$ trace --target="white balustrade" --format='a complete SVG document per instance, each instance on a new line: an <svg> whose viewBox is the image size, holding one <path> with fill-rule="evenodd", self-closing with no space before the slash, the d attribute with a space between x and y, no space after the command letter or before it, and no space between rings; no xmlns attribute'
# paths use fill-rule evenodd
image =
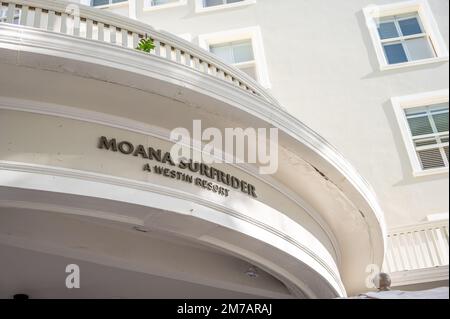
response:
<svg viewBox="0 0 450 319"><path fill-rule="evenodd" d="M0 0L1 4L0 11L0 23L6 23L19 25L25 27L37 28L52 32L62 33L71 36L100 41L131 50L135 50L140 40L147 37L153 40L155 47L149 54L173 61L184 67L189 67L222 80L227 83L244 90L253 95L264 99L278 107L277 101L263 88L255 81L244 73L220 60L208 52L188 42L166 32L155 30L149 25L95 8L57 0ZM78 10L73 10L76 5Z"/></svg>
<svg viewBox="0 0 450 319"><path fill-rule="evenodd" d="M383 267L385 272L391 273L409 270L432 268L449 265L449 223L447 219L446 221L426 222L414 225L392 229L389 233L387 241L387 248Z"/></svg>

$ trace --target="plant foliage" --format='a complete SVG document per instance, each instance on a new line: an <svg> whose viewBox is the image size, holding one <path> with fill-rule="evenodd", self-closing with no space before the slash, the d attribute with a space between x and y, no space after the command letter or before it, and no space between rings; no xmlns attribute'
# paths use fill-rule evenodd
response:
<svg viewBox="0 0 450 319"><path fill-rule="evenodd" d="M136 49L140 51L146 52L149 53L155 48L155 46L152 40L152 39L146 37L146 38L141 39Z"/></svg>

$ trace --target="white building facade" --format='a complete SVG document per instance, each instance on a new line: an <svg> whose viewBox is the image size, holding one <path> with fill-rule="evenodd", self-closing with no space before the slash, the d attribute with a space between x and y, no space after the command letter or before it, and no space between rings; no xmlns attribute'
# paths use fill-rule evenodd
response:
<svg viewBox="0 0 450 319"><path fill-rule="evenodd" d="M385 0L280 0L80 1L86 5L51 0L3 0L0 18L0 219L0 265L9 276L0 277L1 297L25 291L33 296L96 297L223 297L334 298L368 291L371 274L382 268L392 276L394 286L403 289L422 289L448 285L448 85L448 0L389 1ZM222 164L215 166L216 175L180 169L163 158L173 143L169 138L170 131L178 127L192 128L193 121L200 119L205 127L272 128L279 129L279 168L273 175L260 175L257 164ZM71 290L59 285L58 270L75 262L89 286ZM134 50L141 38L151 37L156 47L148 54ZM226 197L194 181L198 178L230 190ZM239 188L223 182L222 173L239 180ZM39 264L48 281L37 280L40 269L29 269L30 262ZM155 175L153 164L169 171ZM152 172L140 169L149 162ZM192 176L194 183L188 183L184 174ZM161 155L151 157L150 148ZM145 153L134 153L142 145ZM112 275L118 282L107 282Z"/></svg>

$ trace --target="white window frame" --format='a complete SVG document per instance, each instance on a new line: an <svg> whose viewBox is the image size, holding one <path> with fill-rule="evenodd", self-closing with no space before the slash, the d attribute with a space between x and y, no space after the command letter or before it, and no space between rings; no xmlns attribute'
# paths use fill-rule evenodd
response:
<svg viewBox="0 0 450 319"><path fill-rule="evenodd" d="M218 5L217 6L205 7L203 5L203 0L195 0L195 9L196 13L202 13L215 11L220 10L228 9L246 6L254 4L256 4L257 0L244 0L239 2L226 4Z"/></svg>
<svg viewBox="0 0 450 319"><path fill-rule="evenodd" d="M264 49L261 31L259 25L254 27L244 28L200 35L198 37L200 47L210 52L210 45L246 40L251 40L252 44L256 68L256 73L258 78L258 82L265 88L270 88L271 85L268 74L267 65Z"/></svg>
<svg viewBox="0 0 450 319"><path fill-rule="evenodd" d="M438 174L444 174L449 172L449 168L445 167L426 170L423 169L416 151L412 136L411 135L409 126L405 112L405 109L420 107L449 102L449 89L404 96L390 98L393 106L396 117L407 152L412 166L413 172L412 171L414 177L426 176Z"/></svg>
<svg viewBox="0 0 450 319"><path fill-rule="evenodd" d="M143 0L143 10L146 11L155 11L164 9L168 9L187 5L187 0L180 0L169 3L156 6L153 6L147 5L147 3L152 0Z"/></svg>
<svg viewBox="0 0 450 319"><path fill-rule="evenodd" d="M380 70L388 70L439 62L444 62L449 60L449 53L445 41L440 32L437 23L434 18L431 8L426 0L413 0L409 1L385 5L372 5L363 9L367 25L375 50L380 66ZM431 58L395 64L389 64L386 58L380 37L378 32L377 21L381 18L415 13L419 16L420 22L434 49L436 56Z"/></svg>
<svg viewBox="0 0 450 319"><path fill-rule="evenodd" d="M92 0L90 4L91 6L91 7L100 9L105 8L111 8L118 7L122 6L127 5L129 4L129 0L126 0L121 2L115 3L111 3L112 0L108 0L111 2L109 4L94 6Z"/></svg>

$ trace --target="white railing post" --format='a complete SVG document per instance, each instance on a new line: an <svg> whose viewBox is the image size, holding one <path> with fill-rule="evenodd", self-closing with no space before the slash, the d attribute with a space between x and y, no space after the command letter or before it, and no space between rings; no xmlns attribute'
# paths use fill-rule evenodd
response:
<svg viewBox="0 0 450 319"><path fill-rule="evenodd" d="M395 272L431 268L449 265L449 241L448 230L449 226L448 221L426 222L417 224L393 229L389 232L387 243L387 247L384 268L390 272Z"/></svg>
<svg viewBox="0 0 450 319"><path fill-rule="evenodd" d="M274 105L279 106L277 101L257 83L247 75L243 74L234 67L226 64L212 54L169 33L155 30L150 26L135 20L113 14L109 12L87 6L70 3L60 0L2 0L2 7L7 9L6 23L16 23L15 19L19 17L19 24L23 26L38 28L67 35L105 42L115 45L121 39L121 47L135 49L141 37L147 34L154 42L155 48L152 54L191 68L244 90L258 98L263 98ZM81 32L81 22L86 29ZM70 9L76 13L68 14ZM127 39L130 33L132 40ZM20 12L20 16L16 17L16 13ZM30 15L30 10L35 13ZM117 36L120 31L121 35Z"/></svg>

